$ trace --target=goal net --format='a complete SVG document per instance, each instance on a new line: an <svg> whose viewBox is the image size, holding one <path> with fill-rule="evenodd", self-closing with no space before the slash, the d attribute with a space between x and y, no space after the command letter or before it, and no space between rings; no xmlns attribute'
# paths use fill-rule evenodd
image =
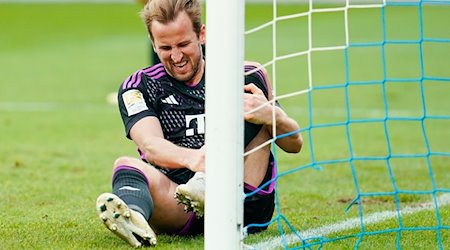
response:
<svg viewBox="0 0 450 250"><path fill-rule="evenodd" d="M358 248L435 248L442 249L450 244L450 100L450 33L448 27L450 20L450 2L435 0L298 1L274 1L267 4L258 4L251 1L246 3L245 59L261 63L269 73L274 97L288 114L299 122L304 141L302 152L294 155L284 153L273 144L284 134L265 143L271 143L278 168L278 174L272 181L276 183L276 211L267 231L261 234L246 236L243 247L251 249L300 248L316 249L327 246L339 249ZM265 225L248 225L254 227Z"/></svg>

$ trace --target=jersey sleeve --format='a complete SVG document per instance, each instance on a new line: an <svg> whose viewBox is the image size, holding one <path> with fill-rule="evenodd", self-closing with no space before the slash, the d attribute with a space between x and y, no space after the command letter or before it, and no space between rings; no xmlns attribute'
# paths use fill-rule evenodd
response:
<svg viewBox="0 0 450 250"><path fill-rule="evenodd" d="M265 73L261 70L257 70L257 71L245 76L245 85L252 83L256 85L260 89L261 89L267 99L269 99L269 82ZM244 146L246 147L251 141L258 133L263 126L259 124L255 124L245 121L244 126ZM245 71L247 72L256 69L256 66L252 65L245 65ZM275 105L279 106L278 102L275 102Z"/></svg>
<svg viewBox="0 0 450 250"><path fill-rule="evenodd" d="M268 98L268 83L267 83L265 78L260 77L258 73L260 71L258 71L254 73L249 75L246 75L245 80L245 85L247 85L251 83L255 84L258 88L262 90L266 98Z"/></svg>
<svg viewBox="0 0 450 250"><path fill-rule="evenodd" d="M246 85L251 83L255 84L258 88L262 90L266 98L269 99L269 87L270 89L269 81L266 74L260 69L250 74L245 76L245 83ZM245 70L247 72L256 69L256 66L250 65L246 65ZM279 101L275 101L275 106L280 106L278 102Z"/></svg>
<svg viewBox="0 0 450 250"><path fill-rule="evenodd" d="M125 129L126 136L130 139L130 131L134 124L140 120L145 117L152 116L157 116L154 102L155 98L151 91L149 91L146 87L148 83L147 82L152 80L151 78L146 76L144 72L138 71L132 75L125 80L121 85L118 92L118 104L119 110Z"/></svg>

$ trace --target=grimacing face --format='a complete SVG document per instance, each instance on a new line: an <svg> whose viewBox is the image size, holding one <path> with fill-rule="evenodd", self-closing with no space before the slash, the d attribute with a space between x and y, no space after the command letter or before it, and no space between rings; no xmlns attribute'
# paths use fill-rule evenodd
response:
<svg viewBox="0 0 450 250"><path fill-rule="evenodd" d="M194 32L192 23L188 15L184 12L180 12L174 21L164 24L157 21L152 21L151 28L153 39L153 44L155 52L157 53L167 72L173 77L179 81L184 82L189 85L198 83L201 79L204 71L204 61L202 55L201 45L205 43L205 27L202 26L199 36Z"/></svg>

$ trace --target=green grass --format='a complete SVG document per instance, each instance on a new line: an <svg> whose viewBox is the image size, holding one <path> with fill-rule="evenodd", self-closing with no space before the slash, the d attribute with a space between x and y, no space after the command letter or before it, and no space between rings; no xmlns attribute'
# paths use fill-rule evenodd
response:
<svg viewBox="0 0 450 250"><path fill-rule="evenodd" d="M0 65L1 71L0 112L0 226L1 249L123 249L129 247L105 228L98 219L93 206L98 193L110 190L112 162L120 155L136 155L134 143L126 140L117 108L106 103L106 94L116 90L123 79L136 70L147 65L149 60L149 46L143 25L138 17L139 5L66 4L44 5L0 4ZM420 84L416 81L403 83L389 82L385 85L349 85L346 93L344 88L318 89L312 92L312 114L310 118L307 94L280 100L285 110L305 128L312 125L343 122L352 119L384 119L386 107L393 117L421 117L425 115L449 115L448 82L426 80L423 85L426 109L422 108ZM336 164L322 164L322 170L307 168L279 178L280 210L299 231L319 227L359 216L357 205L344 212L352 199L357 195L352 171L348 162ZM300 155L290 155L277 151L280 168L282 172L317 161L347 159L351 156L386 156L388 152L383 122L349 124L353 153L349 149L345 125L304 131L305 145ZM450 189L449 157L431 156L430 160L434 179L432 183L425 158L396 158L390 160L390 170L384 160L354 161L354 170L361 193L391 192L395 189L389 171L395 176L395 185L399 190L420 191L436 188ZM420 122L389 120L386 124L393 154L427 153ZM311 60L314 86L342 85L346 81L344 51L313 52ZM379 47L353 48L348 51L351 81L383 79L382 54ZM420 70L417 48L413 46L386 46L387 78L417 77ZM349 11L350 42L382 41L380 10L360 10ZM283 94L308 88L307 59L303 56L277 63L277 92ZM281 22L277 28L277 56L307 49L307 18L301 18ZM412 7L387 8L388 39L418 39L417 10ZM313 16L314 28L314 47L341 45L345 40L342 33L343 16L338 13L328 14L318 13ZM450 47L448 43L423 43L424 69L427 76L450 77L449 65ZM390 220L365 227L368 234L362 238L361 249L396 248L398 220ZM424 35L449 39L450 7L424 7ZM271 28L247 36L246 58L266 62L272 57ZM449 120L427 120L424 124L432 152L449 152ZM402 231L400 239L402 248L437 249L436 231ZM378 195L363 198L361 210L365 214L396 210L393 195ZM160 236L158 249L203 249L203 237L188 238ZM253 28L271 19L271 5L252 5L247 7L247 28ZM402 227L437 226L435 211L424 211L403 217ZM359 229L335 233L328 238L350 237L323 245L327 249L351 249L358 240ZM432 198L429 194L399 194L400 207L415 206ZM266 232L246 239L246 243L252 244L280 234L275 224ZM279 14L290 14L304 10L306 6L280 5ZM440 211L442 225L449 227L450 209L444 206ZM450 230L440 230L443 248L450 246ZM345 98L349 99L350 113L346 112ZM383 93L386 93L388 107L384 106ZM395 230L382 234L376 233L387 229Z"/></svg>

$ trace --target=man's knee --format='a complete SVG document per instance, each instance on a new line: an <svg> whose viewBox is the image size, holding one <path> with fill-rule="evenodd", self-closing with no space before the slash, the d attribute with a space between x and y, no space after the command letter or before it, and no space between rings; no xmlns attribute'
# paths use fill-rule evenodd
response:
<svg viewBox="0 0 450 250"><path fill-rule="evenodd" d="M142 172L146 175L147 179L150 180L150 177L154 180L159 177L159 171L157 170L152 166L147 163L146 163L139 159L133 157L127 156L121 156L115 160L113 168L113 171L115 171L122 168L132 168Z"/></svg>
<svg viewBox="0 0 450 250"><path fill-rule="evenodd" d="M113 168L115 168L119 166L131 166L136 165L134 164L136 159L133 158L128 156L121 156L115 160Z"/></svg>

